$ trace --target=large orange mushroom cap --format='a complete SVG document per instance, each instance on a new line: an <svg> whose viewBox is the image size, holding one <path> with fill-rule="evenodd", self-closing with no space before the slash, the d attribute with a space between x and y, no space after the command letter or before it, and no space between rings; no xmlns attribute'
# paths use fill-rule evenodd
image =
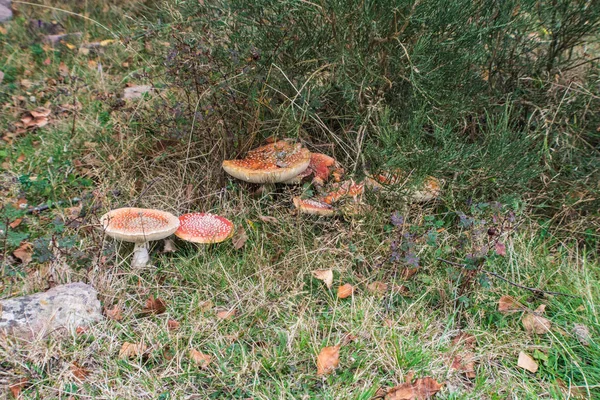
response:
<svg viewBox="0 0 600 400"><path fill-rule="evenodd" d="M285 140L281 140L276 142L257 148L248 152L246 158L238 160L225 160L222 165L224 170L229 174L237 178L248 182L257 183L273 183L286 181L296 176L308 168L310 161L310 152L299 143L295 143Z"/></svg>
<svg viewBox="0 0 600 400"><path fill-rule="evenodd" d="M294 206L302 213L317 215L325 216L329 216L334 215L335 209L330 205L317 200L309 199L302 199L299 197L294 197L293 200Z"/></svg>
<svg viewBox="0 0 600 400"><path fill-rule="evenodd" d="M192 213L179 216L180 225L179 229L175 232L176 236L184 240L196 243L217 243L225 241L233 235L234 231L234 226L232 222L225 218L220 216L208 213Z"/></svg>

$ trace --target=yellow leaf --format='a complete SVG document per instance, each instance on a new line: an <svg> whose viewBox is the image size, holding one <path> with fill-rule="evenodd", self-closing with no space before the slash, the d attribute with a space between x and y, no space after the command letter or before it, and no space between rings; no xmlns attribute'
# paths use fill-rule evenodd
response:
<svg viewBox="0 0 600 400"><path fill-rule="evenodd" d="M116 41L113 39L108 39L100 41L100 46L104 47L109 45L110 44L114 43Z"/></svg>

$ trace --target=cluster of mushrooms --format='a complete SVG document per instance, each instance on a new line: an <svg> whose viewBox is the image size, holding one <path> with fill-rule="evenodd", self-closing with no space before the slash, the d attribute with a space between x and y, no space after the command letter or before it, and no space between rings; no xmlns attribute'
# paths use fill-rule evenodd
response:
<svg viewBox="0 0 600 400"><path fill-rule="evenodd" d="M335 159L327 155L319 153L312 153L300 144L290 140L280 140L249 151L245 159L225 160L222 165L224 170L234 177L247 182L256 183L272 183L299 184L310 181L316 189L319 194L316 198L304 199L297 197L293 197L293 204L300 213L314 214L325 216L334 215L337 211L334 206L339 202L345 199L352 199L355 206L359 204L366 188L375 191L382 191L391 186L402 182L406 175L398 170L375 175L367 174L364 180L358 184L351 179L342 181L344 171ZM428 177L421 189L413 193L409 200L415 202L422 202L431 200L439 196L441 189L440 181L433 177ZM334 182L325 187L332 177Z"/></svg>
<svg viewBox="0 0 600 400"><path fill-rule="evenodd" d="M373 175L368 174L362 182L357 183L350 179L342 181L344 171L334 158L320 153L312 153L300 144L290 140L279 140L249 151L245 159L225 160L222 165L224 170L234 177L247 182L264 184L269 183L299 184L310 181L320 194L314 199L293 198L293 204L300 213L330 216L336 213L336 204L344 199L350 199L354 205L359 205L366 188L376 191L382 191L391 185L403 182L405 175L400 171L396 171ZM178 217L168 212L158 210L128 207L113 210L102 216L101 223L107 235L116 239L135 244L131 267L144 267L149 261L148 242L164 239L173 234L183 240L196 243L218 243L226 240L234 234L234 223L223 217L208 213L189 213ZM428 177L423 187L412 194L410 200L416 202L428 201L439 196L441 189L439 179Z"/></svg>

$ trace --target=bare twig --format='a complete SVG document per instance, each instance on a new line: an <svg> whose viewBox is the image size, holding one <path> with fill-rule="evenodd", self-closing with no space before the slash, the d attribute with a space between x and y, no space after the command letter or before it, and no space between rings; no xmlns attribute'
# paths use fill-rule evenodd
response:
<svg viewBox="0 0 600 400"><path fill-rule="evenodd" d="M544 290L536 288L527 287L514 282L494 272L483 269L480 269L480 271L492 276L500 279L516 287L540 294L557 295L569 297L574 298L579 298L579 296L561 292L549 291ZM468 266L465 264L458 263L440 258L437 258L437 260L453 266L462 267L460 268L465 268Z"/></svg>

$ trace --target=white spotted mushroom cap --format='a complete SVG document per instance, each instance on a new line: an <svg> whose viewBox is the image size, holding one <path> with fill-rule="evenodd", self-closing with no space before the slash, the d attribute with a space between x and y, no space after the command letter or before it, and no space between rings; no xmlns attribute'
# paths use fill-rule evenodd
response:
<svg viewBox="0 0 600 400"><path fill-rule="evenodd" d="M256 183L272 183L283 182L296 176L307 169L310 162L311 156L309 150L302 147L300 143L295 143L285 140L281 140L276 142L251 150L244 159L228 160L223 161L222 166L227 173L237 178L247 182Z"/></svg>
<svg viewBox="0 0 600 400"><path fill-rule="evenodd" d="M302 199L299 197L294 197L293 200L294 206L298 209L300 213L312 214L314 215L329 216L334 215L335 209L330 205L326 203L319 201L311 199Z"/></svg>
<svg viewBox="0 0 600 400"><path fill-rule="evenodd" d="M179 229L175 232L176 236L184 240L196 243L218 243L226 240L232 236L234 232L234 226L232 222L225 218L220 216L208 213L192 213L179 216L180 225Z"/></svg>
<svg viewBox="0 0 600 400"><path fill-rule="evenodd" d="M101 217L101 223L107 236L127 242L141 243L149 241L159 240L167 237L174 233L179 227L179 219L170 213L158 210L128 207L112 210Z"/></svg>

